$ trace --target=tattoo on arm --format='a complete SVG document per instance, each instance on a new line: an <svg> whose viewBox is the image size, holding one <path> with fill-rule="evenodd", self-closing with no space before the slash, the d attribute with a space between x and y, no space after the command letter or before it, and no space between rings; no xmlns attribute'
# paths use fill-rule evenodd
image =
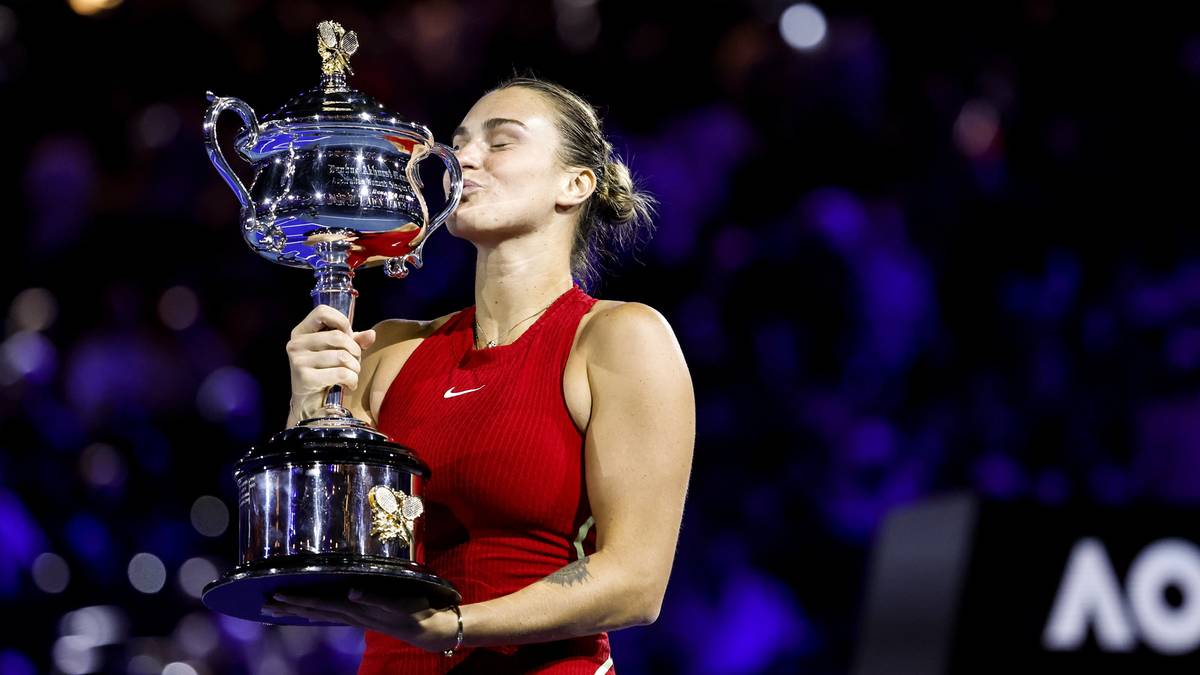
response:
<svg viewBox="0 0 1200 675"><path fill-rule="evenodd" d="M564 586L572 586L576 583L582 583L592 577L586 567L590 557L585 557L570 563L557 571L547 576L544 580L557 585Z"/></svg>

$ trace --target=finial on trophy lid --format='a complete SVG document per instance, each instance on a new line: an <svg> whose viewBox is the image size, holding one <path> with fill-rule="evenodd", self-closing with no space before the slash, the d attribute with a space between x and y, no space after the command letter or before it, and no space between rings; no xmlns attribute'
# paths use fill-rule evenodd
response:
<svg viewBox="0 0 1200 675"><path fill-rule="evenodd" d="M349 57L355 53L359 46L357 34L353 31L346 32L340 24L333 21L323 21L318 26L318 52L322 60L322 69L325 81L336 86L344 84L345 74L354 75L349 63Z"/></svg>

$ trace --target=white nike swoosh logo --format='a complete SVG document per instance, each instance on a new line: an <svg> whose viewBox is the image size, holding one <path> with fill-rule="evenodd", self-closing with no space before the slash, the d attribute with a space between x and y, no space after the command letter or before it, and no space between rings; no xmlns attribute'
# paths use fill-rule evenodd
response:
<svg viewBox="0 0 1200 675"><path fill-rule="evenodd" d="M487 385L483 385L477 388L459 391L455 392L453 386L446 390L444 394L444 398L448 399L453 397L458 396L480 390Z"/></svg>

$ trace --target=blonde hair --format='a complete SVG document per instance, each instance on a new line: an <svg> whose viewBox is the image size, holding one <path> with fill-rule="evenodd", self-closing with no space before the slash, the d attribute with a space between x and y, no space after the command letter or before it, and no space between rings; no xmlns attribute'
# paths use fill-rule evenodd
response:
<svg viewBox="0 0 1200 675"><path fill-rule="evenodd" d="M589 168L597 175L596 189L582 207L575 231L571 251L571 269L573 277L587 290L598 279L606 261L615 262L620 251L634 248L644 236L649 237L654 227L653 218L657 201L653 196L637 188L628 166L614 153L612 144L605 137L599 115L592 105L563 86L530 75L513 77L499 84L493 91L514 87L522 87L540 93L558 112L557 127L562 139L558 159L564 166Z"/></svg>

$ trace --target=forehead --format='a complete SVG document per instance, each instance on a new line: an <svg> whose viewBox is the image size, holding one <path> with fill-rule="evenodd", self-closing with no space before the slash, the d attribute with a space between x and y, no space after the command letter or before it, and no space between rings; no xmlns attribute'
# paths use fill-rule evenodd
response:
<svg viewBox="0 0 1200 675"><path fill-rule="evenodd" d="M554 111L540 94L522 87L510 87L487 94L478 100L463 119L458 131L464 131L469 134L479 134L483 129L484 123L492 119L512 119L523 123L531 134L541 136L552 136L556 134L554 123Z"/></svg>

